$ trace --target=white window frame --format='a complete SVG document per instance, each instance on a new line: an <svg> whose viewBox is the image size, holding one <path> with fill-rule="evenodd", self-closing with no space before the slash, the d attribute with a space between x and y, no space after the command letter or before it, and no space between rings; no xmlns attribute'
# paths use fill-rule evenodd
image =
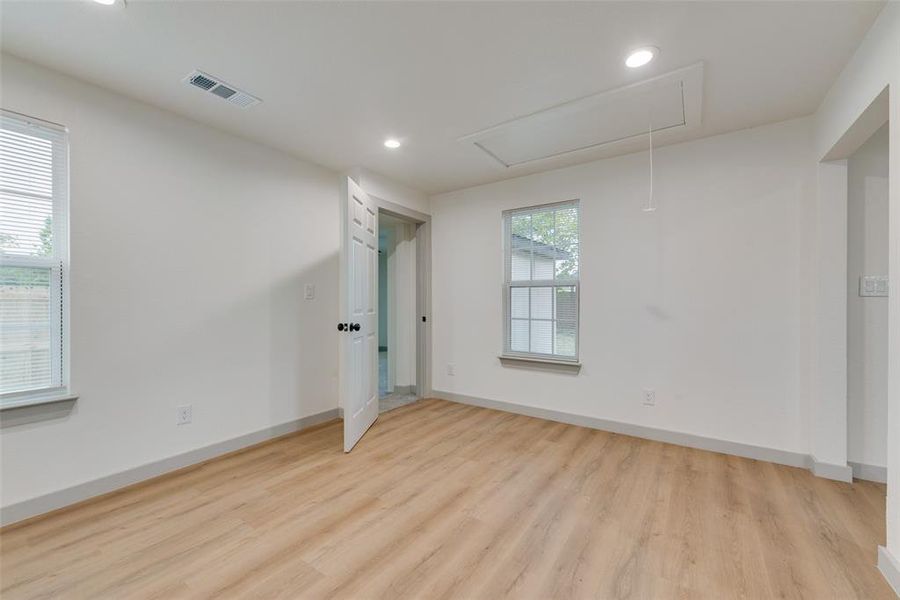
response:
<svg viewBox="0 0 900 600"><path fill-rule="evenodd" d="M582 269L581 238L581 212L579 199L568 200L507 210L502 212L503 251L503 342L501 358L576 365L580 365L580 276ZM544 280L512 280L512 269L511 227L513 216L540 212L567 207L575 206L578 217L578 276L574 278L555 279ZM531 352L513 351L511 347L511 289L516 288L575 287L575 349L574 356Z"/></svg>
<svg viewBox="0 0 900 600"><path fill-rule="evenodd" d="M70 393L69 380L69 175L69 148L67 127L4 109L1 109L0 118L2 128L23 133L51 141L53 149L53 183L52 216L53 255L48 257L22 256L0 252L0 265L12 267L41 267L50 269L50 289L52 310L59 313L59 326L51 328L51 386L0 394L0 409L12 408L76 398Z"/></svg>

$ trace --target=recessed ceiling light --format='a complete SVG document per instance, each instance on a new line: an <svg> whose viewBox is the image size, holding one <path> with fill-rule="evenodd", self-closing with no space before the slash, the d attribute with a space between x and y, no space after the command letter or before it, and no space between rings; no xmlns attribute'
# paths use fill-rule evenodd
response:
<svg viewBox="0 0 900 600"><path fill-rule="evenodd" d="M399 140L391 138L386 140L385 139L384 146L390 149L395 149L399 148L401 144Z"/></svg>
<svg viewBox="0 0 900 600"><path fill-rule="evenodd" d="M104 5L111 5L115 4L117 0L94 0L94 2Z"/></svg>
<svg viewBox="0 0 900 600"><path fill-rule="evenodd" d="M626 66L632 68L636 68L645 65L653 60L660 50L655 47L650 46L637 49L628 56L625 62Z"/></svg>

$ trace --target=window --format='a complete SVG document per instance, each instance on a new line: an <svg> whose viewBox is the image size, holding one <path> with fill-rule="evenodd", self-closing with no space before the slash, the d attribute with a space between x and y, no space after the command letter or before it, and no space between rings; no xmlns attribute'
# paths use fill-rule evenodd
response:
<svg viewBox="0 0 900 600"><path fill-rule="evenodd" d="M578 358L579 270L579 206L577 201L566 202L504 212L505 266L504 299L504 356L527 357L576 362Z"/></svg>
<svg viewBox="0 0 900 600"><path fill-rule="evenodd" d="M0 404L12 404L26 396L66 392L66 319L67 315L66 292L68 273L68 172L67 137L64 128L3 110L0 116Z"/></svg>

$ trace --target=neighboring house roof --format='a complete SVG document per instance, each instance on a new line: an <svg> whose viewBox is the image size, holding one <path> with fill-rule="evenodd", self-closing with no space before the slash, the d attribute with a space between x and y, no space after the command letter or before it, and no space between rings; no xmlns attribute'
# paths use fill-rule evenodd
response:
<svg viewBox="0 0 900 600"><path fill-rule="evenodd" d="M533 240L527 237L516 234L512 234L511 238L512 252L527 252L532 249L536 255L557 260L563 260L571 258L571 253L558 247Z"/></svg>

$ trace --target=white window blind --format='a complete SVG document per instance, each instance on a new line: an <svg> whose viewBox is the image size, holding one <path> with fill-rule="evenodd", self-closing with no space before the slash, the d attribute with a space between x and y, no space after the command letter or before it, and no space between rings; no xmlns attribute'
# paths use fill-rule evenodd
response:
<svg viewBox="0 0 900 600"><path fill-rule="evenodd" d="M579 281L579 205L576 200L504 212L505 279L504 284L504 355L574 361L578 358Z"/></svg>
<svg viewBox="0 0 900 600"><path fill-rule="evenodd" d="M66 356L66 295L68 260L68 161L67 136L64 128L4 110L0 116L0 400L28 394L47 393L65 390L67 375L64 368Z"/></svg>

